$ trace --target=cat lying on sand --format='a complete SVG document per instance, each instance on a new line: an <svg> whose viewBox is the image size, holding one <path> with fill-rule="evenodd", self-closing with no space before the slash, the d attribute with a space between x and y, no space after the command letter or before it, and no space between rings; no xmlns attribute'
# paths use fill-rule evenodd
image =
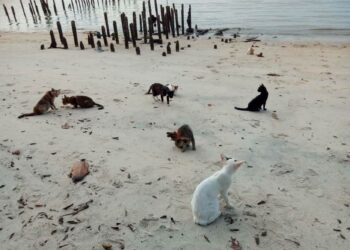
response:
<svg viewBox="0 0 350 250"><path fill-rule="evenodd" d="M168 99L173 98L175 92L177 88L177 86L175 87L171 87L171 90L170 88L159 83L155 83L151 85L147 93L146 91L146 94L151 94L151 90L152 91L153 99L157 101L156 97L159 95L161 96L161 100L162 102L164 101L163 99L165 95L167 98L167 104L169 104L170 100Z"/></svg>
<svg viewBox="0 0 350 250"><path fill-rule="evenodd" d="M227 207L231 208L227 195L227 193L232 181L232 176L245 161L235 161L234 159L228 158L221 154L221 159L224 163L223 168L215 173L211 176L201 182L195 189L191 203L193 215L194 223L201 225L207 225L211 223L217 219L221 214L218 195L219 195L223 198L225 202Z"/></svg>
<svg viewBox="0 0 350 250"><path fill-rule="evenodd" d="M93 99L87 96L74 96L68 97L64 95L63 100L62 98L63 105L71 104L72 105L76 108L80 107L81 108L91 108L95 106L97 106L99 110L103 109L104 108L103 106L99 104L94 102Z"/></svg>
<svg viewBox="0 0 350 250"><path fill-rule="evenodd" d="M191 142L192 144L192 149L195 150L196 150L195 145L195 141L192 130L191 129L187 124L183 125L176 131L172 132L167 132L167 137L170 137L174 142L175 140L175 144L178 148L182 149L182 153L183 151L184 153L189 146Z"/></svg>
<svg viewBox="0 0 350 250"><path fill-rule="evenodd" d="M266 107L266 102L269 94L266 88L262 83L257 90L261 94L257 96L250 102L249 103L247 108L242 108L236 107L234 108L238 110L249 111L260 111L262 106L264 110L266 110L265 105Z"/></svg>
<svg viewBox="0 0 350 250"><path fill-rule="evenodd" d="M19 119L23 118L23 117L40 115L45 113L49 111L50 108L54 110L58 110L57 109L54 104L54 102L55 98L59 96L60 92L60 90L56 90L52 88L51 90L45 93L45 94L39 101L35 106L32 113L28 113L18 116Z"/></svg>

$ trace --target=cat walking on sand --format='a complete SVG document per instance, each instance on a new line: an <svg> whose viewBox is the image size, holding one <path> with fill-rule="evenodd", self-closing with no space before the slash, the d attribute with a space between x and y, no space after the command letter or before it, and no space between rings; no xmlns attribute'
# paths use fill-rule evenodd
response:
<svg viewBox="0 0 350 250"><path fill-rule="evenodd" d="M23 114L17 117L20 119L24 117L31 116L41 115L49 111L50 107L53 110L57 110L57 109L54 103L55 98L59 96L60 92L60 90L56 90L52 88L51 90L46 92L45 94L39 101L35 106L32 113L29 113Z"/></svg>
<svg viewBox="0 0 350 250"><path fill-rule="evenodd" d="M218 196L220 195L226 203L226 207L230 208L232 207L228 199L227 193L232 181L232 176L245 161L237 161L233 159L228 158L221 154L221 159L224 163L223 168L215 173L211 176L201 182L195 189L191 203L193 215L194 223L201 225L207 225L215 221L221 214L219 200Z"/></svg>
<svg viewBox="0 0 350 250"><path fill-rule="evenodd" d="M146 91L146 95L152 93L154 100L157 101L156 97L160 95L161 97L161 101L164 102L164 98L166 95L167 101L167 103L169 106L170 98L173 98L174 94L177 89L177 86L171 87L171 89L169 89L169 87L159 83L155 83L151 85L148 91L147 93Z"/></svg>

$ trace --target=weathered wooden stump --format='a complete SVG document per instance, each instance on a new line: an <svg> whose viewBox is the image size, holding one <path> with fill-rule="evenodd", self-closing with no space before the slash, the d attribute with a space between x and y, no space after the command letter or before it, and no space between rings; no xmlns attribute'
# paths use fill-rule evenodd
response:
<svg viewBox="0 0 350 250"><path fill-rule="evenodd" d="M171 54L171 44L170 41L167 45L166 51L167 49L167 54Z"/></svg>
<svg viewBox="0 0 350 250"><path fill-rule="evenodd" d="M42 50L46 49L45 48L44 44L41 44L40 49Z"/></svg>
<svg viewBox="0 0 350 250"><path fill-rule="evenodd" d="M68 45L67 40L64 36L62 39L63 48L66 49L68 49Z"/></svg>
<svg viewBox="0 0 350 250"><path fill-rule="evenodd" d="M56 42L53 30L50 30L50 33L51 43L49 47L50 48L57 48L57 42Z"/></svg>
<svg viewBox="0 0 350 250"><path fill-rule="evenodd" d="M110 37L110 33L108 19L107 12L104 12L104 16L107 32L107 36Z"/></svg>
<svg viewBox="0 0 350 250"><path fill-rule="evenodd" d="M140 55L140 47L136 47L135 49L136 51L136 55Z"/></svg>
<svg viewBox="0 0 350 250"><path fill-rule="evenodd" d="M110 50L111 52L115 52L115 48L113 43L110 43Z"/></svg>
<svg viewBox="0 0 350 250"><path fill-rule="evenodd" d="M175 42L176 52L179 52L180 48L179 43L179 41L177 41Z"/></svg>
<svg viewBox="0 0 350 250"><path fill-rule="evenodd" d="M106 35L106 31L104 26L101 26L103 40L104 42L104 44L107 48L108 44L107 37Z"/></svg>
<svg viewBox="0 0 350 250"><path fill-rule="evenodd" d="M217 45L215 43L214 48L215 49L217 49Z"/></svg>
<svg viewBox="0 0 350 250"><path fill-rule="evenodd" d="M117 25L116 21L113 21L113 23L114 37L117 45L118 43L119 45L119 39Z"/></svg>
<svg viewBox="0 0 350 250"><path fill-rule="evenodd" d="M80 41L80 49L83 50L85 49L84 45L82 41Z"/></svg>

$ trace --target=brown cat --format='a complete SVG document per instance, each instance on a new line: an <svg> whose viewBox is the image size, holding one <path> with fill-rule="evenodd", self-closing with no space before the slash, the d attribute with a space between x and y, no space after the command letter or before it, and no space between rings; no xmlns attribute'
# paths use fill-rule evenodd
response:
<svg viewBox="0 0 350 250"><path fill-rule="evenodd" d="M76 108L80 107L81 108L91 108L95 106L95 105L98 106L99 111L105 107L95 102L89 97L87 96L74 96L68 97L64 95L63 100L62 98L63 105L71 104L72 105Z"/></svg>
<svg viewBox="0 0 350 250"><path fill-rule="evenodd" d="M151 85L147 93L145 94L151 94L151 90L152 92L153 97L156 101L155 97L159 95L161 96L161 100L162 102L164 101L163 98L165 95L167 98L167 104L169 104L169 99L172 98L173 98L175 90L175 89L170 90L169 87L163 85L159 83L155 83Z"/></svg>
<svg viewBox="0 0 350 250"><path fill-rule="evenodd" d="M59 96L60 92L60 90L56 90L52 88L51 90L45 93L45 94L39 101L33 109L33 112L31 113L23 114L17 117L20 119L27 116L32 116L41 115L47 112L50 108L54 110L58 110L57 109L54 104L54 99Z"/></svg>
<svg viewBox="0 0 350 250"><path fill-rule="evenodd" d="M195 141L192 130L191 129L187 124L183 125L176 131L174 132L167 132L167 137L170 137L175 143L176 147L182 149L182 152L185 152L187 148L187 146L188 148L191 142L192 144L192 149L195 150L196 150L195 145Z"/></svg>

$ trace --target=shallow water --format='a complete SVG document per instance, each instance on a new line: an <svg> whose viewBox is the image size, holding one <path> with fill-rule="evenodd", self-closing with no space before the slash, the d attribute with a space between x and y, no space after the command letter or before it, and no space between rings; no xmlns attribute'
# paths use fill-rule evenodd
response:
<svg viewBox="0 0 350 250"><path fill-rule="evenodd" d="M158 4L174 3L180 10L180 3L185 4L185 12L187 17L188 4L192 4L192 12L193 24L198 24L198 28L242 28L241 33L250 34L264 34L270 36L281 36L312 37L316 36L333 37L342 37L350 40L350 0L228 0L176 0L170 1L158 0ZM102 5L102 0L95 0L95 8L81 7L75 6L75 0L73 0L75 10L67 8L71 0L65 0L66 12L62 9L62 0L55 0L58 12L56 16L53 10L53 0L48 1L52 14L50 18L44 18L43 12L40 5L40 0L36 0L42 18L36 25L33 21L28 6L29 0L22 0L27 17L26 21L19 0L0 0L1 5L6 4L12 22L9 23L2 6L0 12L0 31L18 31L22 32L45 31L55 28L56 21L60 20L64 30L70 30L70 21L75 19L78 30L98 30L104 23L103 12L107 12L111 23L114 19L120 24L120 14L125 11L129 17L134 10L139 14L142 8L142 0L116 0L114 6L112 0L107 0L107 6ZM14 21L11 9L11 4L15 9L18 22ZM151 0L152 6L155 1Z"/></svg>

